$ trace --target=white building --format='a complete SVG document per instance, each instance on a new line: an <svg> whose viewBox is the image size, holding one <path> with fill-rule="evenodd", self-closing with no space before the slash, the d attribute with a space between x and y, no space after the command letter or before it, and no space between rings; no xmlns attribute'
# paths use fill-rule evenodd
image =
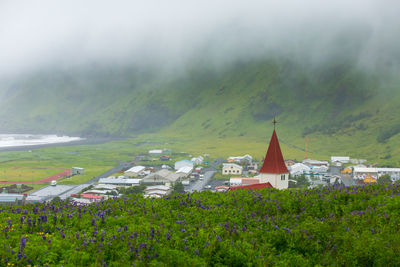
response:
<svg viewBox="0 0 400 267"><path fill-rule="evenodd" d="M247 154L243 156L235 156L237 157L233 156L228 158L228 162L233 162L240 163L244 161L246 161L250 163L252 162L252 157L249 155Z"/></svg>
<svg viewBox="0 0 400 267"><path fill-rule="evenodd" d="M400 168L377 168L359 167L355 166L353 169L353 178L356 179L363 179L367 176L370 175L372 178L377 179L382 176L389 174L393 181L399 180L400 178Z"/></svg>
<svg viewBox="0 0 400 267"><path fill-rule="evenodd" d="M135 166L131 168L124 172L124 175L128 177L137 177L143 173L144 173L145 169L145 167L143 166Z"/></svg>
<svg viewBox="0 0 400 267"><path fill-rule="evenodd" d="M358 167L354 167L353 170L353 178L356 179L364 179L365 177L370 176L375 179L378 179L378 172L377 168L370 168Z"/></svg>
<svg viewBox="0 0 400 267"><path fill-rule="evenodd" d="M308 159L304 159L302 163L309 166L325 166L329 168L329 162L327 161L323 161Z"/></svg>
<svg viewBox="0 0 400 267"><path fill-rule="evenodd" d="M274 188L281 189L287 189L289 185L289 171L286 166L282 155L278 139L275 130L274 130L272 135L265 159L261 168L260 173L256 178L260 178L260 183L270 183Z"/></svg>
<svg viewBox="0 0 400 267"><path fill-rule="evenodd" d="M222 169L222 173L223 175L236 174L242 174L243 168L242 166L232 163L224 163Z"/></svg>
<svg viewBox="0 0 400 267"><path fill-rule="evenodd" d="M300 163L296 163L293 165L288 167L288 168L290 172L291 176L298 176L308 174L310 173L311 169L310 167L304 164Z"/></svg>
<svg viewBox="0 0 400 267"><path fill-rule="evenodd" d="M175 170L179 170L180 169L183 167L191 167L193 170L194 166L194 163L192 161L188 160L183 160L175 162L174 166Z"/></svg>
<svg viewBox="0 0 400 267"><path fill-rule="evenodd" d="M149 197L160 198L169 194L172 192L172 188L170 186L162 185L156 185L154 186L148 186L144 191L144 197Z"/></svg>
<svg viewBox="0 0 400 267"><path fill-rule="evenodd" d="M193 168L186 166L187 167L183 167L176 171L176 173L180 173L184 175L186 177L187 177L192 173L193 169Z"/></svg>
<svg viewBox="0 0 400 267"><path fill-rule="evenodd" d="M378 172L379 177L380 177L384 175L389 174L394 182L400 179L400 168L376 168Z"/></svg>
<svg viewBox="0 0 400 267"><path fill-rule="evenodd" d="M312 173L315 174L322 174L327 173L328 169L328 167L324 166L313 166L311 169Z"/></svg>
<svg viewBox="0 0 400 267"><path fill-rule="evenodd" d="M164 152L163 151L162 149L157 149L153 150L149 150L148 153L150 155L160 155Z"/></svg>
<svg viewBox="0 0 400 267"><path fill-rule="evenodd" d="M134 179L116 178L100 178L98 182L100 184L107 184L125 186L130 186L139 185L142 180L143 179Z"/></svg>
<svg viewBox="0 0 400 267"><path fill-rule="evenodd" d="M202 156L197 156L199 157L195 157L190 160L196 165L199 165L203 163L204 159Z"/></svg>
<svg viewBox="0 0 400 267"><path fill-rule="evenodd" d="M349 163L350 161L350 157L346 156L331 156L331 160L332 164L334 162L341 162L342 164Z"/></svg>

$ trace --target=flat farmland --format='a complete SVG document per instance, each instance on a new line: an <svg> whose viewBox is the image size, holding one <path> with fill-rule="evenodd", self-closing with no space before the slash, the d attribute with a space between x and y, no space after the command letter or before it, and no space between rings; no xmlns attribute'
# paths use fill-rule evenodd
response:
<svg viewBox="0 0 400 267"><path fill-rule="evenodd" d="M46 179L56 179L62 177L68 173L67 169L62 168L44 167L36 167L20 166L8 167L9 166L0 168L0 183L30 183L40 181Z"/></svg>

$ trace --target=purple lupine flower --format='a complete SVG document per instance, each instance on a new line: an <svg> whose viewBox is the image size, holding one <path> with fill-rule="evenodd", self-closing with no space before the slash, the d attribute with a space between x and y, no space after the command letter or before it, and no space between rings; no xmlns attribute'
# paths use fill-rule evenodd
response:
<svg viewBox="0 0 400 267"><path fill-rule="evenodd" d="M166 239L169 240L170 240L171 236L167 231L166 235Z"/></svg>
<svg viewBox="0 0 400 267"><path fill-rule="evenodd" d="M25 247L26 243L26 238L23 236L20 241L20 251L23 251Z"/></svg>

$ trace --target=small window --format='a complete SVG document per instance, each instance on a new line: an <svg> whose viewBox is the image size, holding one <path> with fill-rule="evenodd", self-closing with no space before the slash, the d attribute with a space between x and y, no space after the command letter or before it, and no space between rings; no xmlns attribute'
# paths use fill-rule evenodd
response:
<svg viewBox="0 0 400 267"><path fill-rule="evenodd" d="M285 175L281 175L281 180L285 180Z"/></svg>

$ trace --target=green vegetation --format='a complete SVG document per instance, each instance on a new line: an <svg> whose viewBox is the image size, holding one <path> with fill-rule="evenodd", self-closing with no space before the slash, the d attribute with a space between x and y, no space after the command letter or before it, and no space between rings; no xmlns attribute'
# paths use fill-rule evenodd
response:
<svg viewBox="0 0 400 267"><path fill-rule="evenodd" d="M118 190L120 194L126 195L136 193L143 193L145 188L146 188L146 185L142 184L141 184L137 186L126 187L122 187Z"/></svg>
<svg viewBox="0 0 400 267"><path fill-rule="evenodd" d="M293 181L289 181L289 188L304 188L309 186L310 184L310 183L304 174L302 175L292 177L291 175L290 180L294 180ZM297 182L292 182L295 181Z"/></svg>
<svg viewBox="0 0 400 267"><path fill-rule="evenodd" d="M160 199L144 199L141 195L133 194L124 198L105 201L85 207L76 206L62 201L17 207L6 207L0 210L0 240L4 247L0 252L1 265L13 264L19 266L33 265L96 266L125 266L133 263L137 266L239 266L247 265L260 266L278 265L315 266L327 265L339 266L400 266L398 254L400 247L400 193L398 185L369 185L347 188L339 186L320 189L279 191L272 189L256 191L241 190L225 193L206 192L190 194L177 194Z"/></svg>
<svg viewBox="0 0 400 267"><path fill-rule="evenodd" d="M173 191L176 193L184 193L185 191L184 192L184 187L182 183L181 182L177 182L175 183L174 183L173 187Z"/></svg>
<svg viewBox="0 0 400 267"><path fill-rule="evenodd" d="M200 152L223 156L233 153L249 153L261 160L272 130L271 117L278 116L278 133L286 157L301 160L304 156L304 137L309 136L309 156L313 158L327 158L333 154L347 155L357 158L365 158L390 165L398 165L400 160L400 136L398 130L400 111L397 107L400 100L399 86L400 82L398 77L358 69L356 64L350 61L330 62L316 69L309 65L282 58L237 63L220 70L199 66L192 68L180 76L166 77L138 71L127 67L110 69L98 67L60 72L42 72L16 82L13 86L18 88L7 101L0 106L1 130L27 132L54 132L90 136L129 136L147 133L143 136L159 138L175 143L174 148L193 153Z"/></svg>
<svg viewBox="0 0 400 267"><path fill-rule="evenodd" d="M386 184L392 184L391 176L388 174L386 174L378 178L377 182L379 182L377 183L383 185Z"/></svg>
<svg viewBox="0 0 400 267"><path fill-rule="evenodd" d="M65 170L60 168L42 167L23 167L15 166L11 167L11 164L6 164L8 165L2 167L0 171L0 181L14 181L17 183L23 181L34 181L44 179L56 174L60 173Z"/></svg>

